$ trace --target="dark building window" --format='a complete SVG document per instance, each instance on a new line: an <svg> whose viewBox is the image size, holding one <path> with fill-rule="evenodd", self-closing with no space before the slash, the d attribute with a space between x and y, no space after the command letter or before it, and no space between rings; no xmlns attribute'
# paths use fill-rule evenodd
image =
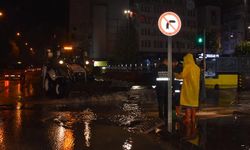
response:
<svg viewBox="0 0 250 150"><path fill-rule="evenodd" d="M195 16L195 11L193 10L188 10L188 16L193 17Z"/></svg>
<svg viewBox="0 0 250 150"><path fill-rule="evenodd" d="M217 15L216 11L211 11L211 24L214 25L218 25L218 13Z"/></svg>
<svg viewBox="0 0 250 150"><path fill-rule="evenodd" d="M142 12L146 12L149 13L151 11L150 6L141 5L141 10Z"/></svg>
<svg viewBox="0 0 250 150"><path fill-rule="evenodd" d="M163 48L163 41L159 41L159 47L162 48Z"/></svg>
<svg viewBox="0 0 250 150"><path fill-rule="evenodd" d="M151 36L150 35L150 29L147 30L147 35Z"/></svg>
<svg viewBox="0 0 250 150"><path fill-rule="evenodd" d="M150 48L151 46L151 41L150 40L146 40L146 47Z"/></svg>
<svg viewBox="0 0 250 150"><path fill-rule="evenodd" d="M146 48L150 48L151 46L151 41L149 40L141 40L141 47Z"/></svg>
<svg viewBox="0 0 250 150"><path fill-rule="evenodd" d="M232 25L231 28L231 30L237 30L237 25Z"/></svg>
<svg viewBox="0 0 250 150"><path fill-rule="evenodd" d="M153 47L156 48L163 48L163 44L164 42L163 41L155 40L154 43ZM151 44L150 43L150 45L151 45Z"/></svg>
<svg viewBox="0 0 250 150"><path fill-rule="evenodd" d="M158 41L154 40L154 48L157 48L157 42Z"/></svg>
<svg viewBox="0 0 250 150"><path fill-rule="evenodd" d="M151 19L152 21L151 17L145 17L145 23L147 24L151 24Z"/></svg>
<svg viewBox="0 0 250 150"><path fill-rule="evenodd" d="M152 41L148 40L148 45L149 49L151 46L151 42Z"/></svg>
<svg viewBox="0 0 250 150"><path fill-rule="evenodd" d="M144 35L144 29L141 29L141 35Z"/></svg>

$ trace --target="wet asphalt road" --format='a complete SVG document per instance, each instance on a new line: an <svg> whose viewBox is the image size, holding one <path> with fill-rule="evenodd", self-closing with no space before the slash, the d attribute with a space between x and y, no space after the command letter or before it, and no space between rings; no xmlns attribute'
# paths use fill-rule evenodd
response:
<svg viewBox="0 0 250 150"><path fill-rule="evenodd" d="M159 150L168 149L173 150L177 149L190 150L202 149L207 150L250 150L250 114L240 112L218 118L214 117L206 118L202 118L197 124L191 125L184 125L180 122L175 122L173 126L174 130L172 135L167 134L165 127L161 127L159 132L155 133L155 131L145 134L145 122L146 123L155 121L157 114L157 107L152 90L147 89L137 90L117 90L101 85L94 85L86 92L72 92L69 97L62 99L49 98L44 96L41 92L38 80L27 82L23 88L19 81L0 81L0 150L45 150L49 149L54 150L73 150L84 149L89 150Z"/></svg>
<svg viewBox="0 0 250 150"><path fill-rule="evenodd" d="M116 92L113 94L106 89L106 95L100 91L94 94L88 93L88 97L80 92L73 93L67 98L61 99L49 98L42 95L39 87L37 86L38 82L30 82L22 88L19 81L6 81L0 81L0 150L45 150L49 149L54 150L69 150L88 149L99 150L103 149L108 150L139 150L144 149L146 150L177 149L169 143L139 132L139 128L134 127L139 122L144 122L151 119L144 116L140 107L137 103L129 102L127 94L125 91Z"/></svg>
<svg viewBox="0 0 250 150"><path fill-rule="evenodd" d="M55 150L60 149L64 150L83 149L108 149L106 150L117 149L127 150L134 149L165 149L163 145L159 144L151 138L145 135L141 135L130 133L118 126L110 124L101 118L99 120L91 110L88 109L82 112L54 112L40 111L28 110L2 111L1 116L3 121L0 127L0 148L3 150L7 149L33 150L41 149L42 150L51 149Z"/></svg>

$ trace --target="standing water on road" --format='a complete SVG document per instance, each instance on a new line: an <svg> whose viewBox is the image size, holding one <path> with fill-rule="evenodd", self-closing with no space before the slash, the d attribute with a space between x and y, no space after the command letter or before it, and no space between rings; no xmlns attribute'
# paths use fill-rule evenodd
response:
<svg viewBox="0 0 250 150"><path fill-rule="evenodd" d="M145 88L133 89L128 91L112 92L102 94L98 94L87 96L79 96L62 99L54 99L46 98L38 99L34 98L30 100L22 99L18 99L18 82L11 82L8 87L8 82L1 82L1 87L5 86L9 88L9 95L6 100L4 96L8 88L1 90L1 103L6 105L0 105L0 150L13 150L18 149L22 150L56 149L65 150L90 149L97 150L101 149L110 150L116 149L129 150L155 150L168 149L172 150L179 149L191 150L196 149L231 150L248 150L250 144L248 139L250 138L249 121L249 115L239 113L229 115L228 117L207 119L201 118L195 126L184 126L180 123L174 125L176 129L172 137L165 131L165 127L155 128L161 123L157 119L157 104L155 100L154 90ZM208 112L206 113L216 116L216 112Z"/></svg>
<svg viewBox="0 0 250 150"><path fill-rule="evenodd" d="M25 150L41 149L68 150L88 149L99 150L103 149L108 150L139 150L143 149L147 150L176 149L170 144L165 142L160 144L158 140L140 132L136 127L149 119L144 115L139 98L140 97L130 97L128 92L124 91L108 95L93 96L84 100L76 98L77 99L68 99L56 100L57 103L54 103L55 100L47 101L20 101L10 106L0 106L0 113L1 122L0 127L0 150L14 150L16 149Z"/></svg>

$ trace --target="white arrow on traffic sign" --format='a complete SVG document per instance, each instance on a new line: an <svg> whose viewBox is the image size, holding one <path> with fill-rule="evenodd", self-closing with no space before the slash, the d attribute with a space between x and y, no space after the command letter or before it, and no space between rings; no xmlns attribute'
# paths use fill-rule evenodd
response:
<svg viewBox="0 0 250 150"><path fill-rule="evenodd" d="M160 17L158 21L158 26L160 30L164 35L169 36L173 36L175 35L180 31L181 27L181 21L178 15L173 12L166 12L164 13L163 13Z"/></svg>

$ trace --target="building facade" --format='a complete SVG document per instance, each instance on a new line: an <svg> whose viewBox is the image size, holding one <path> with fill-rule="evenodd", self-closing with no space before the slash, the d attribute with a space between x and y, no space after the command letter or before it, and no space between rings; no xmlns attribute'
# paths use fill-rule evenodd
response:
<svg viewBox="0 0 250 150"><path fill-rule="evenodd" d="M116 41L116 37L119 29L125 27L126 17L124 17L123 12L124 9L128 9L128 1L120 0L70 0L69 35L70 40L73 44L75 48L87 52L90 57L97 59L101 59L109 57L109 54L112 50Z"/></svg>
<svg viewBox="0 0 250 150"><path fill-rule="evenodd" d="M158 26L158 20L161 14L167 11L172 11L178 14L181 19L182 23L182 27L179 33L173 37L173 44L172 42L173 49L173 53L181 53L192 52L196 53L198 51L195 47L195 38L197 31L197 15L195 7L188 4L187 1L177 0L168 0L158 1L150 0L152 1L146 0L138 0L133 4L136 15L136 22L137 30L139 34L139 52L147 56L165 53L167 52L168 42L168 38L159 31Z"/></svg>
<svg viewBox="0 0 250 150"><path fill-rule="evenodd" d="M70 0L70 14L69 33L71 40L77 48L88 52L90 56L96 59L104 59L109 58L116 49L123 32L127 30L128 34L132 31L130 26L135 27L137 35L136 40L138 46L137 50L140 56L153 57L160 55L163 53L167 53L167 37L160 33L158 26L158 19L161 14L167 11L171 11L175 12L180 16L182 23L181 31L173 37L173 53L184 53L189 52L198 53L199 51L195 45L195 37L197 33L197 10L195 7L193 0L189 0L185 1L181 0ZM125 13L125 10L129 10L130 14Z"/></svg>
<svg viewBox="0 0 250 150"><path fill-rule="evenodd" d="M198 34L206 34L206 51L209 53L220 53L221 49L221 10L219 6L205 5L206 6L199 7L198 10L198 17L197 15L198 21Z"/></svg>
<svg viewBox="0 0 250 150"><path fill-rule="evenodd" d="M231 55L235 52L235 48L241 41L248 40L250 39L249 29L250 29L249 25L250 15L249 9L250 4L248 0L232 0L231 5L226 6L223 8L222 15L222 24L223 28L222 33L222 41L223 53Z"/></svg>

